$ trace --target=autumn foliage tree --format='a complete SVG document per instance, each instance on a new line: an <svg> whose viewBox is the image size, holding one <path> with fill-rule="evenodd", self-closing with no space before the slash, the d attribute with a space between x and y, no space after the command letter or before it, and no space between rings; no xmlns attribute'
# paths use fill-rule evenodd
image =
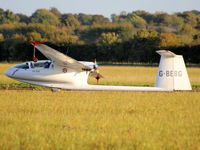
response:
<svg viewBox="0 0 200 150"><path fill-rule="evenodd" d="M98 40L98 43L102 45L110 45L114 43L117 43L121 42L121 38L120 40L119 35L114 32L109 32L107 33L102 33Z"/></svg>
<svg viewBox="0 0 200 150"><path fill-rule="evenodd" d="M58 17L48 10L44 9L38 9L38 11L37 9L35 13L33 13L33 15L31 17L31 22L34 23L38 23L46 25L58 25L60 22L58 18Z"/></svg>
<svg viewBox="0 0 200 150"><path fill-rule="evenodd" d="M174 47L179 45L179 42L177 36L173 33L164 33L160 34L160 47L163 48L170 47Z"/></svg>
<svg viewBox="0 0 200 150"><path fill-rule="evenodd" d="M9 10L0 9L0 60L17 60L17 61L29 59L30 51L31 47L30 46L29 41L33 40L46 42L50 45L63 52L69 49L69 54L75 58L79 59L86 60L96 57L102 61L140 62L156 62L155 49L162 48L168 48L173 50L180 49L183 54L184 54L187 61L198 63L200 57L197 57L200 53L198 49L200 48L200 11L196 10L182 12L170 14L163 12L150 13L142 10L138 10L130 12L123 11L118 14L112 14L111 19L99 14L86 14L82 13L76 14L66 13L62 14L57 8L54 7L49 9L38 9L30 16L23 14L16 14ZM20 53L20 57L16 57ZM191 55L195 53L195 56Z"/></svg>

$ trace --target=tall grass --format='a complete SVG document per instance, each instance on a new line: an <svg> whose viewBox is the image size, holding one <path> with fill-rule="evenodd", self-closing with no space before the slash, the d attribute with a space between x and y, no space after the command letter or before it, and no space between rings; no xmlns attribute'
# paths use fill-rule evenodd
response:
<svg viewBox="0 0 200 150"><path fill-rule="evenodd" d="M27 149L69 149L73 150L113 149L124 150L137 149L141 150L144 149L179 149L184 150L200 148L200 118L200 99L199 101L200 94L196 92L148 93L142 92L88 92L66 91L55 93L48 91L0 91L0 149L10 149L14 150Z"/></svg>
<svg viewBox="0 0 200 150"><path fill-rule="evenodd" d="M100 68L100 72L104 77L104 78L100 80L100 84L105 84L122 85L153 85L156 78L156 74L157 68L151 67L138 67L112 66L103 66ZM88 81L95 84L95 80L91 79Z"/></svg>
<svg viewBox="0 0 200 150"><path fill-rule="evenodd" d="M200 149L200 92L119 92L87 91L64 91L53 93L48 90L42 90L38 91L32 90L0 90L0 150L31 150L35 149L44 150L102 150L106 149L111 150L157 150L161 149L172 150L196 150ZM156 68L138 67L101 67L101 73L106 77L100 81L101 84L136 85L153 85L155 78ZM191 81L193 85L200 85L200 79L199 77L200 69L196 68L189 68L188 70ZM6 64L0 64L1 68L0 79L0 83L5 84L9 84L17 81L5 77L2 73L4 69L11 65ZM90 83L95 83L95 79L90 79Z"/></svg>

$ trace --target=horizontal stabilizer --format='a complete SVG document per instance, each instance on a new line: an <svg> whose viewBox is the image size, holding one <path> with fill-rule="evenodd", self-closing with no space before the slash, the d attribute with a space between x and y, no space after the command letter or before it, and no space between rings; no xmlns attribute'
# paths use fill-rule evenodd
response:
<svg viewBox="0 0 200 150"><path fill-rule="evenodd" d="M167 57L175 57L177 55L172 52L168 50L158 50L156 51L159 55Z"/></svg>

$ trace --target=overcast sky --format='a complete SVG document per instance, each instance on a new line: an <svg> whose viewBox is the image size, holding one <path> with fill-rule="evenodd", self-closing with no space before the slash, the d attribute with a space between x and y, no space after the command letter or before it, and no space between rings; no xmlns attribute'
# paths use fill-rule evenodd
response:
<svg viewBox="0 0 200 150"><path fill-rule="evenodd" d="M76 13L97 14L101 14L109 18L112 13L118 14L122 11L131 12L137 10L144 10L153 13L159 11L164 11L169 13L180 12L190 10L199 10L200 12L200 0L0 0L0 8L13 10L12 11L15 13L22 13L30 16L34 11L40 8L45 8L50 9L48 8L54 7L58 8L61 12L62 13Z"/></svg>

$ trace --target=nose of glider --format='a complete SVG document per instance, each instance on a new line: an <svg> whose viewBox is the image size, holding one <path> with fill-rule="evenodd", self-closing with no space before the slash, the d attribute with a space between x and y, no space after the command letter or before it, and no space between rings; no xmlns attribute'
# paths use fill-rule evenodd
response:
<svg viewBox="0 0 200 150"><path fill-rule="evenodd" d="M9 69L7 69L4 73L6 76L11 77L11 72L12 74L11 69L10 67Z"/></svg>

